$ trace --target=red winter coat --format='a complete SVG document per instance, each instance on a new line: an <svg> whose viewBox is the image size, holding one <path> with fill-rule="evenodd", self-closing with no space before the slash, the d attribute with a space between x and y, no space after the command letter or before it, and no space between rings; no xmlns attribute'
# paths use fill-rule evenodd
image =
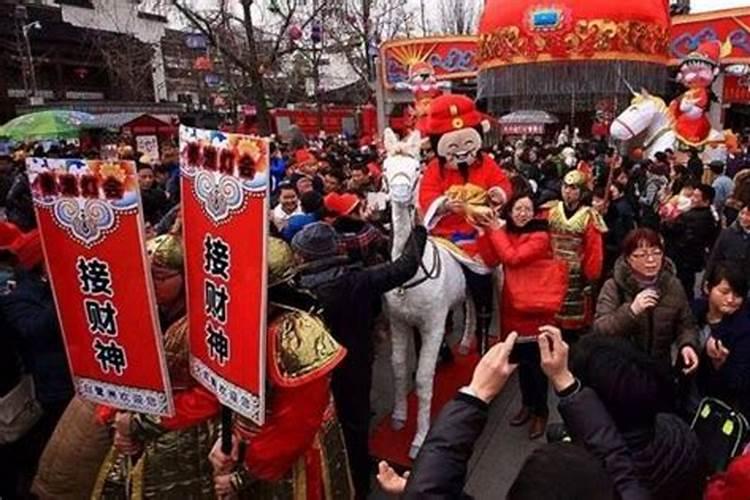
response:
<svg viewBox="0 0 750 500"><path fill-rule="evenodd" d="M482 251L482 257L492 267L502 264L504 275L508 276L525 268L534 268L535 263L541 260L552 259L553 255L549 235L543 221L534 221L529 223L527 232L509 232L505 229L488 231L482 238L489 240L489 245L479 244L480 249L491 248L490 252ZM525 312L514 306L515 299L521 295L528 292L524 289L510 290L508 286L503 286L501 301L501 330L503 339L511 332L515 331L521 336L533 336L538 334L539 326L555 324L555 313L542 314ZM549 280L549 277L540 275L539 280ZM547 283L551 286L564 286L561 284Z"/></svg>

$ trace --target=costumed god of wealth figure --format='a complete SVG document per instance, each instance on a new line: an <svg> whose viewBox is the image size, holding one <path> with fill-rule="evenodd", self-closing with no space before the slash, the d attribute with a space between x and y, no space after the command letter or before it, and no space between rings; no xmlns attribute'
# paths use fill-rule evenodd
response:
<svg viewBox="0 0 750 500"><path fill-rule="evenodd" d="M453 254L461 264L466 278L468 288L477 309L477 332L482 352L486 347L486 339L491 320L493 288L491 272L481 257L478 226L486 225L498 210L511 196L512 187L508 177L492 158L482 153L483 133L487 131L489 125L470 98L460 95L444 95L432 101L426 121L426 130L436 156L427 167L420 184L418 205L425 225L437 243L441 244Z"/></svg>
<svg viewBox="0 0 750 500"><path fill-rule="evenodd" d="M425 121L428 115L430 106L433 100L443 95L445 91L450 88L450 84L446 82L438 82L436 76L434 68L431 64L425 61L421 61L410 66L409 73L408 83L402 82L396 85L396 89L404 89L409 90L413 93L414 97L413 119L415 128L424 134L426 133L425 126Z"/></svg>
<svg viewBox="0 0 750 500"><path fill-rule="evenodd" d="M677 80L689 89L670 104L670 112L675 120L674 128L678 139L684 146L702 148L707 142L723 140L720 132L712 133L713 129L709 117L709 111L711 103L711 87L720 70L721 59L731 53L732 48L729 42L723 44L717 40L702 42L696 50L688 55L681 63Z"/></svg>

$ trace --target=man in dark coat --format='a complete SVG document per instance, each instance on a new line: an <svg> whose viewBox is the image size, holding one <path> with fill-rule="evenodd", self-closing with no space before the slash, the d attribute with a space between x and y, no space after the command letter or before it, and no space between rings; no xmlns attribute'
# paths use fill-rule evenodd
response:
<svg viewBox="0 0 750 500"><path fill-rule="evenodd" d="M707 264L706 271L708 276L719 263L725 262L742 270L750 283L750 206L745 205L740 211L736 221L729 227L724 229L717 240Z"/></svg>
<svg viewBox="0 0 750 500"><path fill-rule="evenodd" d="M567 369L567 348L558 329L543 326L540 339L555 343L542 350L543 367L564 404L571 420L566 422L576 438L583 446L567 443L548 444L537 450L526 460L506 497L512 500L583 499L601 500L619 498L626 500L645 500L650 498L648 491L638 478L635 467L622 437L592 391L586 391ZM445 407L431 429L416 461L408 482L401 478L384 462L380 464L379 480L383 488L392 493L404 492L403 498L467 498L463 492L469 459L488 418L489 404L502 389L515 367L509 364L509 357L517 335L512 332L504 343L497 344L484 356L475 370L470 385L461 389L457 397Z"/></svg>
<svg viewBox="0 0 750 500"><path fill-rule="evenodd" d="M15 275L15 286L8 294L0 296L0 334L17 347L24 370L32 375L37 399L43 410L42 417L23 437L11 445L16 485L22 491L27 492L35 473L38 460L59 419L73 395L73 390L55 306L50 285L45 275L40 237L37 230L19 236L11 247L18 263L18 270Z"/></svg>
<svg viewBox="0 0 750 500"><path fill-rule="evenodd" d="M335 339L347 349L347 357L334 371L331 388L335 399L337 411L345 436L357 498L366 498L369 488L369 469L368 438L370 414L370 394L374 353L373 340L373 325L383 294L405 283L415 275L422 257L427 236L424 227L415 227L405 247L405 251L396 261L364 269L358 265L349 265L347 256L339 256L336 230L328 224L319 222L307 226L292 239L292 246L298 258L305 263L300 270L299 285L314 294L323 307L323 315Z"/></svg>
<svg viewBox="0 0 750 500"><path fill-rule="evenodd" d="M689 300L694 300L695 275L704 269L708 255L715 242L720 230L720 226L712 208L715 192L711 186L701 184L693 190L692 201L692 208L678 217L673 223L666 223L663 230L667 241L667 254L673 261L677 269L677 276L684 288Z"/></svg>

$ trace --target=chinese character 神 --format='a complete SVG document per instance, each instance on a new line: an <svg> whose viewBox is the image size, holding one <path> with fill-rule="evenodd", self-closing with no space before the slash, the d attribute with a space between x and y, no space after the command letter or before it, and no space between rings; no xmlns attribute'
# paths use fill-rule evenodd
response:
<svg viewBox="0 0 750 500"><path fill-rule="evenodd" d="M214 238L207 234L204 243L204 270L212 275L229 280L230 254L230 249L226 242L219 238Z"/></svg>
<svg viewBox="0 0 750 500"><path fill-rule="evenodd" d="M111 367L117 375L122 375L124 369L127 368L127 360L124 348L113 340L111 340L107 343L102 342L98 337L94 342L94 347L96 351L96 358L104 372L109 373Z"/></svg>
<svg viewBox="0 0 750 500"><path fill-rule="evenodd" d="M225 323L227 318L227 304L229 301L229 295L226 286L216 284L210 281L205 281L205 312L214 319L223 323Z"/></svg>
<svg viewBox="0 0 750 500"><path fill-rule="evenodd" d="M105 294L109 296L113 295L111 287L111 277L108 264L95 258L89 260L79 257L77 263L77 268L79 272L79 280L82 291L87 294Z"/></svg>
<svg viewBox="0 0 750 500"><path fill-rule="evenodd" d="M206 324L206 341L208 348L209 356L223 366L229 358L230 354L229 338L221 327L214 328L211 324Z"/></svg>
<svg viewBox="0 0 750 500"><path fill-rule="evenodd" d="M117 330L116 317L118 313L112 302L108 300L103 303L94 300L88 299L84 301L90 333L91 332L113 336L117 336Z"/></svg>

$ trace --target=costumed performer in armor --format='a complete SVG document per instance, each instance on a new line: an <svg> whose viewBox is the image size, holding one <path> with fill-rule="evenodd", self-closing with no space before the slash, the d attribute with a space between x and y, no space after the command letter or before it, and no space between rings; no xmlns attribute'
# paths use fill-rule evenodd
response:
<svg viewBox="0 0 750 500"><path fill-rule="evenodd" d="M675 120L674 128L678 139L687 147L702 148L711 138L712 127L709 117L709 112L711 104L711 87L720 70L721 58L731 53L731 43L723 44L717 40L712 40L701 43L696 50L682 60L677 78L677 80L689 89L670 104L670 112Z"/></svg>
<svg viewBox="0 0 750 500"><path fill-rule="evenodd" d="M446 246L461 263L468 287L477 309L477 331L481 353L486 349L486 340L491 320L493 288L491 271L481 259L478 244L479 231L476 226L486 225L494 216L493 209L498 209L511 197L511 182L504 172L489 155L481 153L483 133L487 131L488 124L471 99L460 95L446 95L432 101L426 125L432 147L437 156L428 164L419 188L419 208L425 224L431 235L450 242Z"/></svg>
<svg viewBox="0 0 750 500"><path fill-rule="evenodd" d="M582 203L582 197L587 184L587 179L583 172L574 169L564 176L562 190L562 201L554 201L545 205L554 257L567 263L568 267L568 287L561 311L557 318L569 342L574 341L581 335L586 333L593 323L594 311L594 286L602 272L604 252L603 243L603 234L607 231L605 223L597 211Z"/></svg>
<svg viewBox="0 0 750 500"><path fill-rule="evenodd" d="M436 76L434 67L429 62L423 61L412 64L409 68L409 73L408 82L399 82L395 87L400 90L409 90L413 93L414 99L413 117L414 122L412 125L424 135L426 133L425 126L430 106L433 100L443 95L450 87L450 83L446 82L438 82Z"/></svg>
<svg viewBox="0 0 750 500"><path fill-rule="evenodd" d="M330 388L331 372L344 358L347 351L335 341L317 313L318 305L313 296L292 287L289 281L293 278L294 256L290 247L281 240L270 237L268 248L269 270L269 306L267 347L269 396L266 423L261 428L236 414L233 426L234 448L230 456L223 454L218 440L210 456L215 469L215 484L217 497L238 495L242 498L261 500L308 499L347 500L353 497L353 489L342 431L337 420Z"/></svg>
<svg viewBox="0 0 750 500"><path fill-rule="evenodd" d="M169 375L174 394L175 416L167 418L124 412L101 406L98 411L100 421L112 423L115 430L114 446L101 468L92 498L117 499L127 498L164 499L214 499L213 476L209 455L215 439L220 406L214 395L203 388L192 378L189 368L189 336L185 302L184 251L181 238L173 232L147 241L156 298L164 335L164 344Z"/></svg>

